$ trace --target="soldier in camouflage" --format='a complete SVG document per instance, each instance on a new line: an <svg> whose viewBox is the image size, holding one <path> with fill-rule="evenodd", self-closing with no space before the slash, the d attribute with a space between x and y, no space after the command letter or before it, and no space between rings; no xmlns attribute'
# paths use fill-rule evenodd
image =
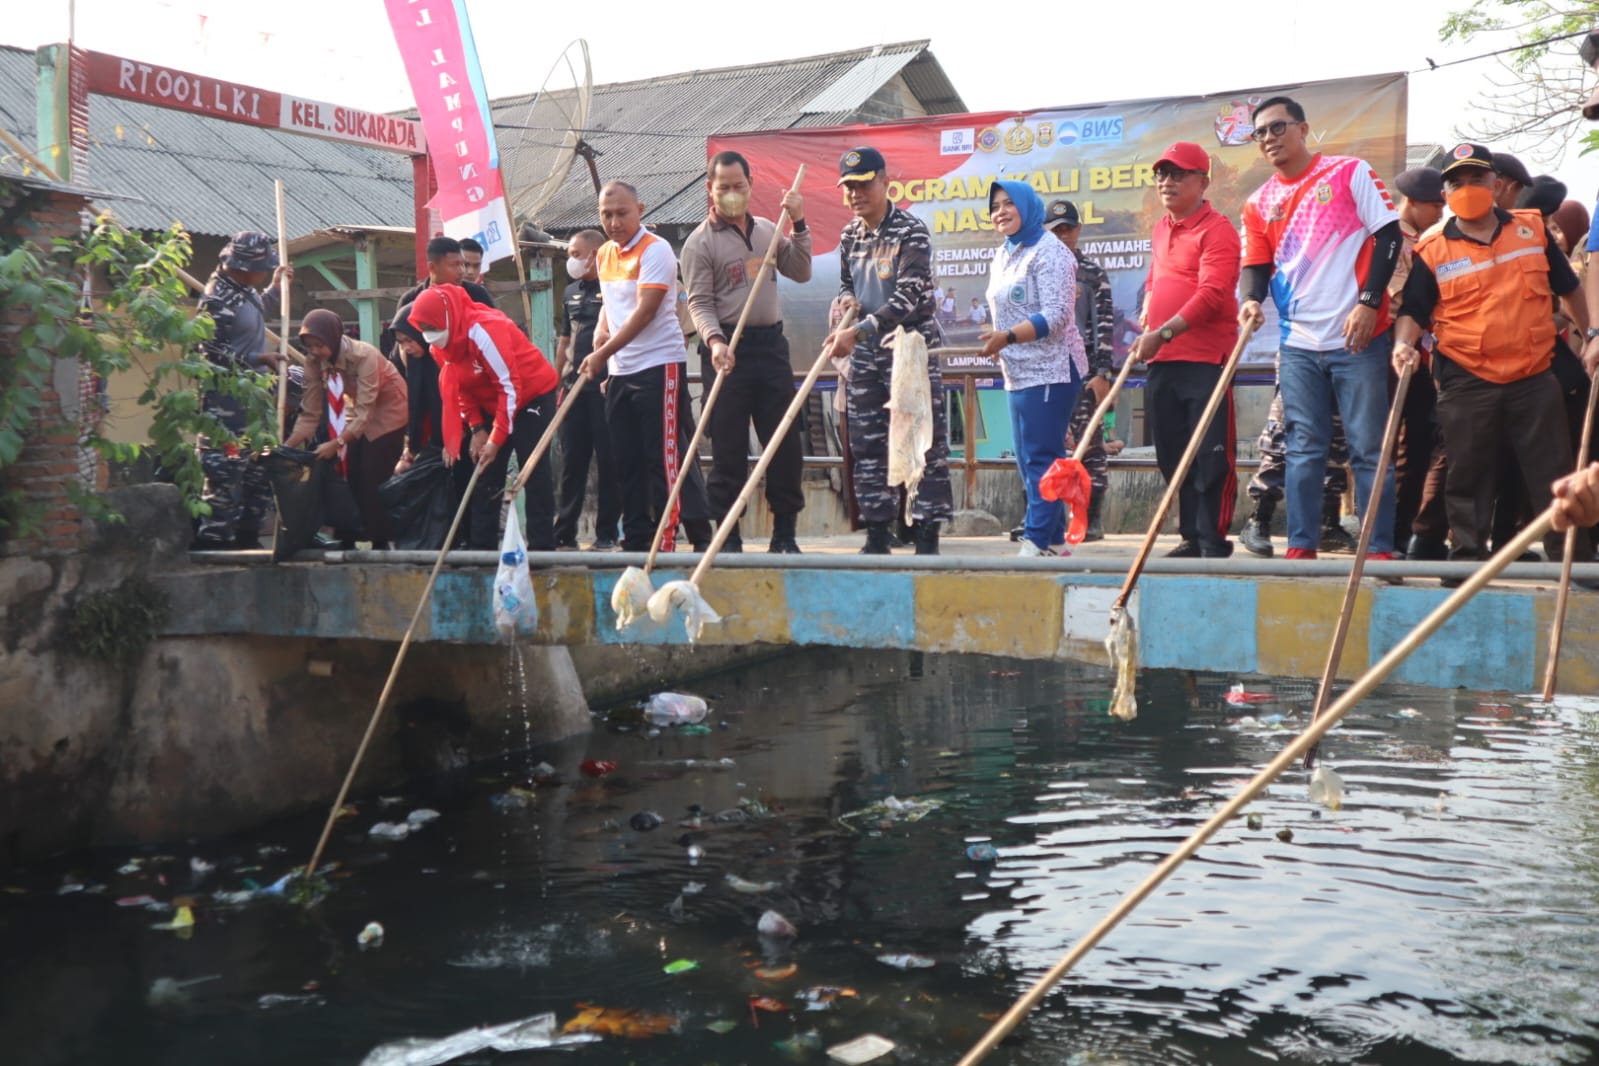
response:
<svg viewBox="0 0 1599 1066"><path fill-rule="evenodd" d="M281 266L269 235L254 230L236 233L224 248L200 302L200 310L215 322L214 336L203 344L203 352L214 365L240 375L266 374L276 367L280 355L266 344L266 318L276 310L279 280L286 275L292 279L292 267ZM211 513L198 520L194 548L212 550L260 548L259 537L272 506L271 488L266 474L237 443L214 448L204 435L197 444L205 482L203 498ZM203 396L204 409L237 437L248 432L248 418L236 398L212 391ZM264 300L259 290L264 285L270 288Z"/></svg>
<svg viewBox="0 0 1599 1066"><path fill-rule="evenodd" d="M1254 504L1254 512L1246 523L1240 539L1248 551L1269 559L1273 554L1270 529L1277 505L1283 500L1286 463L1286 432L1280 388L1275 390L1266 421L1258 440L1261 464L1246 489ZM1328 466L1324 481L1323 521L1319 551L1353 551L1356 543L1341 524L1342 497L1347 487L1349 452L1341 418L1334 400L1332 412L1332 431L1328 454Z"/></svg>
<svg viewBox="0 0 1599 1066"><path fill-rule="evenodd" d="M1110 281L1105 270L1077 249L1081 226L1079 211L1071 201L1057 200L1050 204L1046 212L1045 226L1072 251L1077 263L1076 320L1088 359L1089 377L1079 397L1070 426L1071 441L1082 441L1089 430L1089 420L1108 392L1114 376L1113 334L1115 318ZM1081 458L1089 475L1092 488L1085 541L1103 540L1102 507L1108 481L1108 459L1102 426L1094 427L1090 445Z"/></svg>
<svg viewBox="0 0 1599 1066"><path fill-rule="evenodd" d="M899 510L898 492L887 485L889 412L884 408L889 399L894 351L886 344L897 326L923 334L932 350L942 343L934 312L939 298L932 281L930 234L923 222L888 201L886 163L877 149L863 146L842 155L838 185L845 187L854 217L843 229L839 249L841 282L839 302L853 301L860 313L856 325L836 329L828 338L826 352L835 359L848 356L848 420L856 502L868 536L862 554L890 554L890 528ZM933 441L912 512L915 553L938 555L939 523L954 517L941 372L936 355L929 355L929 374L933 404Z"/></svg>

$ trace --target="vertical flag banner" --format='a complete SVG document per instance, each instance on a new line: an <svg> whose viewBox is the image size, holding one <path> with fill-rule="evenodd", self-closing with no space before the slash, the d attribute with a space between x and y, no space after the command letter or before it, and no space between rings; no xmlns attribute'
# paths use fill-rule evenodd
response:
<svg viewBox="0 0 1599 1066"><path fill-rule="evenodd" d="M412 86L439 189L427 206L440 214L445 235L459 239L471 237L484 246L484 263L514 255L514 241L483 78L463 0L386 0L386 10Z"/></svg>

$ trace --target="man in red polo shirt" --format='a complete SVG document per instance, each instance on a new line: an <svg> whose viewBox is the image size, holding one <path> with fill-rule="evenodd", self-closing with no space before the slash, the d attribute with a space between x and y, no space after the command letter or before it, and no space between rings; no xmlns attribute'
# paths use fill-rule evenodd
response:
<svg viewBox="0 0 1599 1066"><path fill-rule="evenodd" d="M1167 213L1156 223L1152 239L1153 255L1141 325L1146 331L1135 340L1130 358L1150 364L1145 394L1159 468L1168 483L1194 434L1237 337L1237 286L1240 274L1241 242L1233 225L1204 199L1210 180L1210 156L1198 143L1178 142L1167 149L1154 167L1155 185ZM1181 542L1167 557L1230 557L1233 545L1227 538L1237 493L1233 407L1229 392L1224 416L1213 419L1178 496Z"/></svg>

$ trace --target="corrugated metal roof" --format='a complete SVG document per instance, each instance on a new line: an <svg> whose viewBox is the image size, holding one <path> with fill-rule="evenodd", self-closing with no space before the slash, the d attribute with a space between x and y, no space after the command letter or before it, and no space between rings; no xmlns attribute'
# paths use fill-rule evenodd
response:
<svg viewBox="0 0 1599 1066"><path fill-rule="evenodd" d="M699 186L703 176L705 137L717 133L855 122L857 111L895 75L904 73L912 90L930 114L963 110L964 105L923 39L802 58L699 71L594 87L585 141L595 149L601 180L622 179L638 186L650 223L665 225L697 223L705 209ZM586 164L579 158L535 221L551 232L566 232L595 224L594 190ZM529 96L494 103L495 122L554 128L522 131L501 128L502 166L515 170L518 164L517 135L554 144L567 131L542 112L536 122L524 120Z"/></svg>
<svg viewBox="0 0 1599 1066"><path fill-rule="evenodd" d="M285 182L286 222L291 236L337 225L404 225L414 217L411 166L403 156L96 95L90 100L88 168L78 181L134 198L114 205L117 216L134 228L159 229L179 221L196 234L225 235L247 228L276 232L274 178ZM0 120L27 145L35 140L35 57L33 51L0 46Z"/></svg>

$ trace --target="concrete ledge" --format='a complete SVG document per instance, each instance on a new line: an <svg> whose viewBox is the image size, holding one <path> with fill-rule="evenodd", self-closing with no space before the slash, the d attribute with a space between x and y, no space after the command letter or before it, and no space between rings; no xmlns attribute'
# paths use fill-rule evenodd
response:
<svg viewBox="0 0 1599 1066"><path fill-rule="evenodd" d="M707 577L704 594L726 619L706 632L701 647L727 649L800 645L884 648L1102 662L1107 611L1122 574L1104 565L1095 574L1073 559L1009 560L1006 567L981 573L975 559L892 557L894 569L864 568L856 557L787 556L781 569L767 556L732 557ZM1153 559L1132 604L1144 666L1302 677L1320 675L1343 584L1317 575L1347 573L1347 560L1296 564L1291 578L1276 564L1227 559L1230 574L1169 572L1193 561ZM422 568L349 564L336 566L206 567L157 578L173 603L168 635L255 634L282 637L400 640L427 577ZM1429 686L1531 691L1541 679L1553 598L1548 587L1510 583L1482 593L1403 666L1396 679ZM680 619L617 629L609 598L624 556L604 556L605 570L565 565L533 574L541 619L533 642L577 647L688 646ZM1369 580L1360 593L1340 677L1354 677L1382 656L1448 594L1435 586L1396 586ZM461 644L496 644L490 609L492 570L446 569L416 639ZM1599 695L1599 594L1573 592L1566 632L1561 691ZM680 556L656 583L688 576ZM1422 564L1374 563L1371 573L1412 569ZM1546 564L1513 568L1540 577L1559 568Z"/></svg>

